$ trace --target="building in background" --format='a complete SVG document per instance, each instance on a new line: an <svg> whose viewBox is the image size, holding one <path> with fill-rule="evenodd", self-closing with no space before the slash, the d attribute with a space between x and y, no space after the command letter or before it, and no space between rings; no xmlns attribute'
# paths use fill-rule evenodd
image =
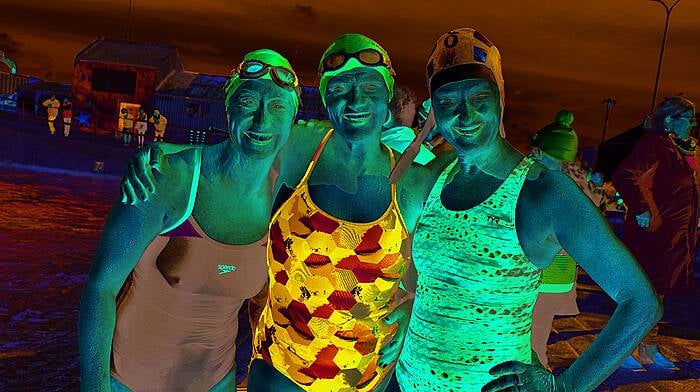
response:
<svg viewBox="0 0 700 392"><path fill-rule="evenodd" d="M77 125L77 130L100 136L121 136L120 113L126 108L130 118L135 118L141 108L150 114L157 108L168 120L166 141L181 143L214 143L228 136L224 88L229 75L214 75L185 71L176 47L171 45L123 40L99 37L75 55L72 83L64 83L45 81L35 78L0 72L0 94L5 94L5 98L16 92L17 106L24 116L46 116L45 110L40 103L54 94L60 101L68 97L73 103L73 118L90 118ZM312 86L301 86L301 103L297 119L326 119L326 114L317 88ZM150 141L154 138L150 126L145 139Z"/></svg>
<svg viewBox="0 0 700 392"><path fill-rule="evenodd" d="M150 43L111 39L99 37L75 56L72 89L74 107L76 111L86 111L92 114L94 131L99 134L116 134L118 127L118 119L121 107L125 104L130 107L144 107L148 112L151 108L156 91L170 76L184 70L176 46Z"/></svg>
<svg viewBox="0 0 700 392"><path fill-rule="evenodd" d="M174 140L169 135L185 135L189 129L202 131L207 130L211 127L223 130L227 130L227 120L225 108L225 92L224 87L228 79L228 76L218 75L200 74L191 72L179 71L169 76L155 92L153 108L157 108L168 120L168 140L183 143L189 142L189 140Z"/></svg>

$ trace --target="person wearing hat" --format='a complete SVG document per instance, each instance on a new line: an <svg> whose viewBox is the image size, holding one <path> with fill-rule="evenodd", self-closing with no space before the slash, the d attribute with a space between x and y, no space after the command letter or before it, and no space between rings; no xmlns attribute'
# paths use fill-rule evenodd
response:
<svg viewBox="0 0 700 392"><path fill-rule="evenodd" d="M127 147L131 145L133 130L133 119L129 112L128 108L122 108L120 111L120 115L119 122L121 130L123 146Z"/></svg>
<svg viewBox="0 0 700 392"><path fill-rule="evenodd" d="M533 149L532 157L551 170L561 170L562 163L570 163L575 161L578 149L578 138L576 132L570 127L573 123L574 119L573 113L567 110L562 110L557 113L555 121L546 126L533 135L531 145Z"/></svg>
<svg viewBox="0 0 700 392"><path fill-rule="evenodd" d="M135 121L134 130L136 134L137 138L138 148L142 148L144 146L145 138L145 134L147 130L148 124L148 116L145 110L145 108L141 107Z"/></svg>
<svg viewBox="0 0 700 392"><path fill-rule="evenodd" d="M82 293L79 322L79 344L81 363L81 389L85 391L230 391L236 388L236 342L239 311L247 298L267 299L267 266L265 256L269 219L272 207L275 176L272 163L289 136L299 103L298 79L286 58L273 50L261 49L246 54L226 85L226 105L230 136L219 144L189 148L167 156L155 166L158 172L149 184L152 192L145 202L137 204L114 203Z"/></svg>
<svg viewBox="0 0 700 392"><path fill-rule="evenodd" d="M154 125L154 141L163 141L164 136L167 123L167 118L163 115L161 113L158 109L154 109L152 116L149 118L149 122Z"/></svg>
<svg viewBox="0 0 700 392"><path fill-rule="evenodd" d="M504 89L499 51L484 35L473 29L462 28L451 31L439 38L426 66L433 111L438 131L453 147L457 156L440 175L426 201L413 241L413 258L418 278L412 316L396 370L397 381L403 392L434 390L447 391L591 391L614 371L661 315L661 307L647 279L627 249L618 241L597 209L566 175L525 157L506 141L503 123ZM591 345L570 368L555 376L538 363L533 363L530 333L533 307L539 291L541 272L563 248L571 255L618 305L609 323Z"/></svg>
<svg viewBox="0 0 700 392"><path fill-rule="evenodd" d="M61 103L54 94L50 98L45 100L41 105L47 108L47 117L49 130L51 135L52 135L56 132L54 122L58 116L59 111Z"/></svg>
<svg viewBox="0 0 700 392"><path fill-rule="evenodd" d="M696 186L697 164L695 160L697 140L690 135L697 124L695 106L693 102L682 96L667 97L659 103L644 124L645 133L632 151L618 166L613 173L612 180L628 208L624 223L624 240L648 275L656 291L662 298L667 295L691 295L695 292L694 265L697 240L698 194ZM664 354L663 347L659 345L659 329L656 325L638 348L640 362L630 356L626 364L628 368L641 369L643 364L653 364L666 369L676 369L674 362Z"/></svg>
<svg viewBox="0 0 700 392"><path fill-rule="evenodd" d="M270 268L270 298L260 320L255 340L255 359L251 365L248 391L382 391L388 381L401 345L411 305L410 298L399 298L399 283L409 266L402 252L408 244L407 238L419 216L424 191L411 182L412 175L429 171L429 166L413 165L405 182L395 185L387 181L397 155L381 143L382 129L392 122L388 106L393 94L394 72L388 53L376 42L361 34L345 34L334 41L324 53L319 65L321 98L327 110L332 129L306 129L289 142L281 155L278 201L270 225L268 261Z"/></svg>
<svg viewBox="0 0 700 392"><path fill-rule="evenodd" d="M573 316L579 313L576 301L576 291L575 286L577 271L576 262L563 249L554 256L550 265L542 270L542 276L537 299L532 312L532 331L531 340L532 348L536 353L541 364L548 368L547 343L555 315ZM574 118L572 113L567 110L562 110L557 113L555 121L533 135L531 144L532 150L529 156L550 170L563 171L565 165L570 165L575 161L578 148L578 138L576 132L571 128Z"/></svg>
<svg viewBox="0 0 700 392"><path fill-rule="evenodd" d="M62 115L64 127L64 137L68 137L70 132L71 125L72 119L72 103L68 97L63 98L62 111Z"/></svg>

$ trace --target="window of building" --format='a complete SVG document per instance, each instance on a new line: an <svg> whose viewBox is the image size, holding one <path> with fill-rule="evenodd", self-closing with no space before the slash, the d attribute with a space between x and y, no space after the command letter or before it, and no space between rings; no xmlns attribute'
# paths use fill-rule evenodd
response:
<svg viewBox="0 0 700 392"><path fill-rule="evenodd" d="M186 114L191 117L200 117L201 115L201 108L199 102L190 101L186 102L185 107Z"/></svg>
<svg viewBox="0 0 700 392"><path fill-rule="evenodd" d="M115 93L129 95L133 96L135 94L136 82L136 72L128 71L119 71L101 68L95 68L92 72L92 91Z"/></svg>

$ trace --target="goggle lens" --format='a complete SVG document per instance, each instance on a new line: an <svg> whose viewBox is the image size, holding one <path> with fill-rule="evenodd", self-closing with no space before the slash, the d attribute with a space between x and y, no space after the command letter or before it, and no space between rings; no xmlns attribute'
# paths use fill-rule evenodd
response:
<svg viewBox="0 0 700 392"><path fill-rule="evenodd" d="M378 65L383 63L383 58L381 54L375 50L367 49L362 51L358 55L360 62L366 65Z"/></svg>

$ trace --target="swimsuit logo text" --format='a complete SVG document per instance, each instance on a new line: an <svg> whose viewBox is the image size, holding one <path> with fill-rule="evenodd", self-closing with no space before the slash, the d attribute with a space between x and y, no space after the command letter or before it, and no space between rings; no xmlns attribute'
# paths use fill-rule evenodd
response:
<svg viewBox="0 0 700 392"><path fill-rule="evenodd" d="M488 215L487 216L487 221L491 223L500 224L500 218L494 216Z"/></svg>
<svg viewBox="0 0 700 392"><path fill-rule="evenodd" d="M219 275L226 274L230 272L232 272L236 270L236 266L232 265L219 264L218 267L219 271Z"/></svg>

